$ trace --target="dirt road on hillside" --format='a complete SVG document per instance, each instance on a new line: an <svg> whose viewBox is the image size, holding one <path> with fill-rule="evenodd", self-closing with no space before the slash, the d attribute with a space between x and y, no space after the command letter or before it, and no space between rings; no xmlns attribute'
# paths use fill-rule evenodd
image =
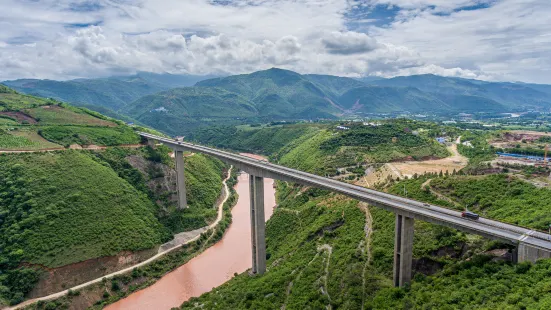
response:
<svg viewBox="0 0 551 310"><path fill-rule="evenodd" d="M137 148L147 146L143 144L126 144L128 145L109 146L105 146L89 145L85 147L80 146L76 145L72 145L68 148L61 147L57 148L50 148L34 150L4 150L0 149L0 153L9 153L7 154L16 153L38 153L45 152L62 151L66 151L71 149L76 150L102 150L110 148L118 147L127 148Z"/></svg>

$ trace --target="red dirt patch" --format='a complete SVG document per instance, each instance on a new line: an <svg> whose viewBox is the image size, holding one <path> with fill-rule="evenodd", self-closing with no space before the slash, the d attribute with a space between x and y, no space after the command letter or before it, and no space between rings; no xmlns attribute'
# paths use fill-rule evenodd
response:
<svg viewBox="0 0 551 310"><path fill-rule="evenodd" d="M26 122L30 124L34 124L38 123L38 121L32 117L24 113L20 112L0 112L0 115L4 115L17 120L17 121L21 123Z"/></svg>
<svg viewBox="0 0 551 310"><path fill-rule="evenodd" d="M49 295L77 285L103 276L128 267L143 261L156 254L157 248L136 252L123 252L116 256L104 257L89 260L53 269L42 267L45 272L40 279L29 295L29 298L35 298Z"/></svg>

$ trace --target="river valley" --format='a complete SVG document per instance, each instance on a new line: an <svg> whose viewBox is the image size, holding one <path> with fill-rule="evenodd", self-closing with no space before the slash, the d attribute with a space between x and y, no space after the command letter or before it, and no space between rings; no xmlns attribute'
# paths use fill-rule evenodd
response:
<svg viewBox="0 0 551 310"><path fill-rule="evenodd" d="M241 173L238 178L238 182L235 188L239 196L238 203L232 208L232 224L222 239L216 244L182 266L162 278L150 287L135 293L107 307L108 310L170 309L178 306L193 297L199 296L224 283L232 278L235 273L242 273L251 267L252 259L251 255L250 226L249 183L249 174ZM264 179L264 196L266 221L272 216L275 203L275 190L272 179ZM249 154L242 154L260 159L261 157Z"/></svg>

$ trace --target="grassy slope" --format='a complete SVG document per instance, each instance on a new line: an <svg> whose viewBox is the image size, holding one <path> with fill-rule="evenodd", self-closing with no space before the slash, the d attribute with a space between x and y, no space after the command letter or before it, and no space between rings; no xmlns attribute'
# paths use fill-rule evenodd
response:
<svg viewBox="0 0 551 310"><path fill-rule="evenodd" d="M36 97L31 96L21 95L15 92L8 92L5 87L3 87L4 91L0 90L0 111L10 111L23 109L30 108L35 108L35 107L54 103L53 101Z"/></svg>
<svg viewBox="0 0 551 310"><path fill-rule="evenodd" d="M145 124L175 135L181 135L189 130L202 125L210 123L216 125L222 122L232 122L240 118L255 117L257 113L256 109L251 102L242 96L217 88L187 87L185 88L178 88L152 95L146 96L127 105L121 110L126 114ZM163 107L166 111L154 111Z"/></svg>
<svg viewBox="0 0 551 310"><path fill-rule="evenodd" d="M316 197L323 193L313 190L302 194L299 199L287 199L283 196L297 194L290 188L279 191L281 205L267 225L267 247L269 272L263 277L251 277L245 272L212 292L197 299L193 299L184 305L183 309L192 308L197 301L208 309L276 309L286 302L288 309L310 308L319 309L328 303L328 298L319 290L325 284L319 279L325 276L325 266L328 259L330 260L328 291L335 305L347 304L349 308L357 308L361 301L361 289L358 285L361 281L358 276L363 268L362 255L357 252L357 247L363 240L363 218L360 210L354 207L357 202L347 201L338 204L320 206L316 205L324 201L324 197ZM288 297L286 293L290 280L293 284L292 292ZM332 246L332 255L323 247Z"/></svg>
<svg viewBox="0 0 551 310"><path fill-rule="evenodd" d="M134 269L130 272L116 276L109 281L103 281L99 283L48 302L39 302L24 308L37 310L52 309L67 309L89 307L89 309L102 309L106 306L115 302L139 290L152 285L163 276L186 263L194 257L221 239L224 235L224 233L231 223L232 219L231 209L237 201L238 196L234 189L234 187L237 182L237 172L234 168L227 184L230 191L230 195L223 207L223 218L216 228L210 230L202 234L199 239L170 252L151 263Z"/></svg>
<svg viewBox="0 0 551 310"><path fill-rule="evenodd" d="M123 250L137 250L150 248L160 243L162 227L154 216L154 206L147 198L122 179L112 170L97 163L86 155L73 151L52 154L12 155L3 155L0 160L1 165L3 202L6 207L2 235L10 238L4 239L5 251L11 252L23 249L22 261L34 264L56 267L96 257L115 254Z"/></svg>
<svg viewBox="0 0 551 310"><path fill-rule="evenodd" d="M426 135L438 130L427 124L400 120L378 127L356 126L347 131L338 131L331 129L312 131L294 140L280 150L276 156L282 164L314 173L334 175L338 168L354 165L359 162L385 162L410 157L414 159L420 159L424 157L445 157L449 155L445 148ZM422 127L426 127L428 132L418 136L412 135L411 130ZM397 142L392 142L395 137ZM407 128L409 132L403 131Z"/></svg>
<svg viewBox="0 0 551 310"><path fill-rule="evenodd" d="M137 144L141 142L141 139L131 128L124 126L114 128L108 127L90 127L68 126L47 126L39 128L39 134L48 140L67 147L73 144L86 145L90 145L111 146L129 144Z"/></svg>
<svg viewBox="0 0 551 310"><path fill-rule="evenodd" d="M0 156L0 236L0 305L2 297L15 303L20 302L38 279L38 272L33 268L18 268L22 262L55 267L107 255L113 255L125 250L149 249L170 239L172 234L203 227L217 215L213 207L220 194L222 170L226 167L220 162L202 155L196 155L186 158L186 169L189 209L176 211L176 202L165 200L174 193L162 189L153 192L146 185L151 178L163 179L158 170L152 169L143 174L129 164L127 157L140 156L148 160L151 166L159 165L174 166L164 148L158 151L147 148L137 149L114 148L103 151L64 151L53 153L6 154Z"/></svg>
<svg viewBox="0 0 551 310"><path fill-rule="evenodd" d="M300 170L311 172L322 172L322 170L326 161L326 154L320 150L320 145L331 137L330 131L321 131L311 135L305 135L292 142L283 149L285 150L277 154L280 158L279 162L283 165L296 168Z"/></svg>
<svg viewBox="0 0 551 310"><path fill-rule="evenodd" d="M292 188L285 183L278 183L278 208L267 226L268 271L263 277L251 277L244 273L209 293L185 303L182 309L278 309L285 305L287 309L321 309L331 305L333 309L392 309L411 308L444 309L469 308L498 309L548 308L551 300L546 297L549 290L550 261L543 261L532 267L528 264L514 265L508 263L490 262L486 256L476 254L496 246L496 244L443 227L419 221L415 223L414 259L427 267L436 266L441 270L430 276L417 273L410 288L394 289L391 284L394 238L394 214L375 208L369 208L373 220L369 254L362 243L365 239L365 217L354 201L313 189L300 192L300 188ZM461 199L481 199L480 192L496 192L491 198L482 201L494 217L504 219L510 216L526 219L545 220L545 196L531 185L514 181L509 185L501 184L501 176L492 176L464 182L460 176L435 181L435 187L450 191L449 184L453 178L459 179L452 186L451 194ZM303 136L283 148L276 157L283 164L314 172L325 171L324 160L328 155L319 150L319 146L333 137L324 130L311 135ZM401 194L405 183L409 197L453 208L453 204L420 190L422 179L405 181L391 187L391 192ZM461 253L464 244L468 244L466 256L472 259L466 261L448 256L434 256L439 249ZM525 204L535 195L542 202L526 208L520 214L507 211L518 209L512 194ZM334 249L330 259L321 245L329 244ZM323 271L328 261L329 275Z"/></svg>
<svg viewBox="0 0 551 310"><path fill-rule="evenodd" d="M551 305L551 297L549 293L551 288L551 260L540 261L534 266L525 263L517 265L495 262L489 262L487 257L477 257L474 261L463 262L446 269L437 277L417 277L408 290L389 288L380 291L372 304L372 309L464 309L549 309Z"/></svg>
<svg viewBox="0 0 551 310"><path fill-rule="evenodd" d="M45 141L67 147L71 144L90 145L88 144L103 145L135 144L140 142L139 136L133 132L132 128L124 125L120 122L104 116L96 112L81 108L76 108L54 100L34 97L20 94L2 85L0 92L0 112L16 112L35 120L37 124L27 121L18 121L12 116L4 116L1 120L10 120L0 122L0 149L11 150L31 150L51 147L55 147ZM38 133L43 139L28 133L30 132ZM23 131L26 134L18 134Z"/></svg>
<svg viewBox="0 0 551 310"><path fill-rule="evenodd" d="M436 142L433 138L440 132L440 128L429 123L404 120L396 120L391 122L387 122L377 127L358 125L351 126L349 130L339 132L321 145L322 150L334 151L340 148L356 148L363 153L365 153L367 158L372 162L386 162L411 157L414 159L421 159L424 157L445 157L449 155L444 146ZM417 134L413 133L418 130Z"/></svg>
<svg viewBox="0 0 551 310"><path fill-rule="evenodd" d="M209 127L199 130L193 134L192 139L204 144L211 145L220 148L225 148L256 153L269 155L279 150L292 141L311 132L316 132L318 128L307 125L291 125L279 127L249 128L245 130L229 126Z"/></svg>
<svg viewBox="0 0 551 310"><path fill-rule="evenodd" d="M99 152L83 151L62 151L54 153L0 154L0 304L21 302L37 281L42 267L56 267L125 251L150 249L170 239L172 234L203 227L217 215L213 207L221 191L221 177L224 166L221 162L201 155L193 156L185 161L190 209L175 211L176 203L166 198L175 195L164 187L151 189L145 185L154 178L162 184L175 181L161 171L173 172L173 160L168 157L168 149L153 150L149 148L135 149L116 148ZM111 145L140 143L140 138L131 128L95 112L72 107L62 103L19 94L5 87L0 87L0 108L33 116L40 122L31 125L15 123L0 129L0 148L15 149L34 149L60 147L42 137L66 146L73 143ZM129 156L141 157L148 167L143 174L128 163Z"/></svg>
<svg viewBox="0 0 551 310"><path fill-rule="evenodd" d="M394 215L388 212L370 207L373 224L372 239L366 239L366 216L356 201L315 189L301 192L301 187L293 188L281 182L278 186L278 208L267 225L268 273L261 277L250 277L245 273L209 293L185 303L181 308L238 309L275 309L285 305L288 310L304 308L319 309L330 305L334 308L359 309L373 304L373 298L380 289L391 287ZM328 130L323 130L306 134L287 145L275 156L282 164L309 171L318 172L326 170L326 165L335 165L335 160L331 158L332 152L320 151L320 145L334 136ZM416 224L417 230L415 249L415 258L427 256L436 250L465 240L464 235L448 229L420 222ZM332 255L328 256L327 245L332 247ZM369 252L365 249L368 241L371 245ZM327 265L330 274L324 273Z"/></svg>
<svg viewBox="0 0 551 310"><path fill-rule="evenodd" d="M109 126L113 127L117 125L113 122L95 117L87 113L80 109L72 108L61 108L57 106L51 107L42 107L24 110L26 113L38 120L43 125L55 124L74 125L103 126Z"/></svg>
<svg viewBox="0 0 551 310"><path fill-rule="evenodd" d="M483 216L535 229L547 230L551 221L551 216L549 212L549 202L551 198L551 190L544 188L538 188L533 185L512 176L502 174L498 175L478 176L453 176L445 177L423 176L418 179L402 181L392 187L391 191L399 195L403 194L403 185L407 188L408 196L418 200L432 202L444 206L461 210L467 205L471 211L479 213ZM421 185L429 178L431 179L430 186L439 193L451 198L456 204L440 200L433 194L421 189Z"/></svg>

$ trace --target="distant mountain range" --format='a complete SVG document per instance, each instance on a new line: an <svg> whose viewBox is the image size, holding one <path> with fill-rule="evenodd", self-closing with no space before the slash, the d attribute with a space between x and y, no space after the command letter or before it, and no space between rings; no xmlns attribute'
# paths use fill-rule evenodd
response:
<svg viewBox="0 0 551 310"><path fill-rule="evenodd" d="M29 79L23 79L1 82L5 85L24 93L37 96L57 99L79 105L86 105L99 106L114 110L118 110L127 104L144 96L173 88L191 86L202 79L212 78L212 76L200 77L202 76L194 76L148 73L144 72L131 76L126 76L92 79L79 79L64 81Z"/></svg>
<svg viewBox="0 0 551 310"><path fill-rule="evenodd" d="M369 82L371 85L375 85L397 87L413 87L425 92L433 94L456 109L460 107L474 111L483 111L489 108L492 101L501 105L510 110L539 109L549 109L551 106L551 85L545 85L503 82L488 82L484 81L445 77L434 75L417 75L413 76L396 77L391 79L378 80ZM479 101L485 103L482 107L478 105Z"/></svg>
<svg viewBox="0 0 551 310"><path fill-rule="evenodd" d="M274 68L249 74L215 78L144 73L128 77L116 77L101 79L84 79L60 82L47 80L24 80L6 81L5 84L22 92L45 97L50 97L90 107L101 107L103 114L109 109L170 133L178 133L201 125L240 120L271 120L332 118L369 113L394 113L399 112L422 113L499 112L530 110L549 110L551 106L551 85L499 82L489 82L431 75L419 75L387 79L370 77L357 79L325 75L302 75L291 71Z"/></svg>

